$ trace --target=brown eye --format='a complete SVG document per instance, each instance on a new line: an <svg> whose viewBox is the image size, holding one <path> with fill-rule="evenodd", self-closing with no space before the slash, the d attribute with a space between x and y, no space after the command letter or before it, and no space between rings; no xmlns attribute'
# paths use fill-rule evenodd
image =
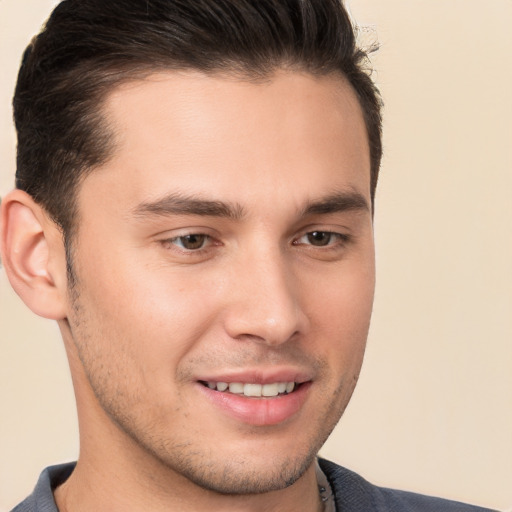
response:
<svg viewBox="0 0 512 512"><path fill-rule="evenodd" d="M209 236L202 234L191 234L178 237L171 240L172 243L186 250L197 250L202 248L205 246Z"/></svg>
<svg viewBox="0 0 512 512"><path fill-rule="evenodd" d="M314 232L307 233L306 236L308 243L314 246L324 246L328 245L332 240L334 234L330 232L316 231L312 231Z"/></svg>

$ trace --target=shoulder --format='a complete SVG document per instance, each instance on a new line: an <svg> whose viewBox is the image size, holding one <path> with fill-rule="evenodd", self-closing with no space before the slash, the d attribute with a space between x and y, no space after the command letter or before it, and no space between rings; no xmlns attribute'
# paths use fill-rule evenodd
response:
<svg viewBox="0 0 512 512"><path fill-rule="evenodd" d="M332 487L335 498L337 509L349 512L408 512L412 510L416 512L492 512L491 510L444 499L379 487L370 483L360 476L353 472L326 460L320 459L319 464L326 475Z"/></svg>
<svg viewBox="0 0 512 512"><path fill-rule="evenodd" d="M41 474L35 487L33 493L22 502L14 508L11 512L58 512L53 496L53 490L67 479L75 467L75 463L69 463L46 468Z"/></svg>

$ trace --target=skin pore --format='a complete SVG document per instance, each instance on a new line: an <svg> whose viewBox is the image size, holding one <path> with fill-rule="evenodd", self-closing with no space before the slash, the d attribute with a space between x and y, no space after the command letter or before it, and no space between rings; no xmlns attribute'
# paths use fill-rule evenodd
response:
<svg viewBox="0 0 512 512"><path fill-rule="evenodd" d="M314 77L304 72L279 71L262 83L190 72L164 72L117 87L106 100L104 113L115 134L116 149L109 162L86 177L78 193L79 225L73 241L73 270L77 283L64 298L66 314L59 322L68 353L78 406L81 451L76 471L55 493L60 511L218 510L227 511L320 511L314 466L314 458L346 407L360 371L371 313L374 285L374 254L370 191L370 160L364 121L355 93L341 76ZM270 397L247 397L221 390L222 383L257 384L274 393L275 384L292 383L293 391Z"/></svg>

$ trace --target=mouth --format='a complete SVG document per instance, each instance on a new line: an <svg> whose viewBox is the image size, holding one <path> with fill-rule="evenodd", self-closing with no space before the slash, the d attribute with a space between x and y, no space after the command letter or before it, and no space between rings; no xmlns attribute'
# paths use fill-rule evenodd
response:
<svg viewBox="0 0 512 512"><path fill-rule="evenodd" d="M228 371L214 375L204 375L196 377L196 388L212 407L224 417L253 426L273 426L291 422L293 418L300 418L299 414L312 394L314 376L311 371L290 366L263 369L255 368L249 369Z"/></svg>
<svg viewBox="0 0 512 512"><path fill-rule="evenodd" d="M293 381L283 382L275 382L262 384L256 383L230 382L200 381L198 382L211 390L223 393L255 398L273 398L294 393L302 384Z"/></svg>

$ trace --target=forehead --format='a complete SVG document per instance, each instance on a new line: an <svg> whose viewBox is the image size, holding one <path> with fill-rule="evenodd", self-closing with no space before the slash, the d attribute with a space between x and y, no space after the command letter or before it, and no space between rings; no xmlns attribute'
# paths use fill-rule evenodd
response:
<svg viewBox="0 0 512 512"><path fill-rule="evenodd" d="M262 81L255 82L232 77L207 75L197 72L160 72L119 86L105 99L104 115L115 136L115 149L111 161L85 179L94 181L95 195L101 190L110 197L114 196L127 205L156 198L165 193L195 194L204 192L228 200L252 204L261 204L263 196L275 205L285 196L298 203L305 201L307 195L327 195L328 189L355 189L369 198L370 162L365 124L357 97L348 82L339 75L316 77L306 73L280 71Z"/></svg>

